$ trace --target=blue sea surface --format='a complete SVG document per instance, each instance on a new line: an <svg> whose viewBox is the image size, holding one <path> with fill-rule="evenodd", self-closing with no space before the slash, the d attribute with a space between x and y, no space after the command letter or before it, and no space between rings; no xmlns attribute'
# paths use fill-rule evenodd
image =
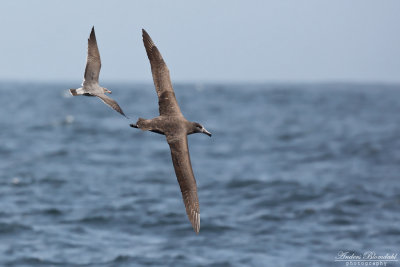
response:
<svg viewBox="0 0 400 267"><path fill-rule="evenodd" d="M187 119L200 123L213 133L212 138L198 133L188 137L192 163L198 187L201 215L200 235L195 234L187 217L171 160L169 148L164 136L128 127L140 117L151 118L158 115L158 100L152 84L102 84L114 92L111 96L117 100L130 119L126 119L94 97L70 97L67 90L75 85L66 83L23 83L1 82L0 90L0 266L310 266L345 266L345 262L334 262L340 250L363 255L364 251L374 251L378 254L400 253L400 85L331 83L319 84L175 84L175 92L182 111Z"/></svg>

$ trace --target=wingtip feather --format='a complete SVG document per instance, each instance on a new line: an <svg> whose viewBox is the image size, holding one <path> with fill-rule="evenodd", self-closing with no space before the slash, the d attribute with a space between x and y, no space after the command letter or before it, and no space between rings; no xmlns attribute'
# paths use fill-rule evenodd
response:
<svg viewBox="0 0 400 267"><path fill-rule="evenodd" d="M123 110L121 114L127 119L129 119L129 117L125 115L125 112L124 114Z"/></svg>
<svg viewBox="0 0 400 267"><path fill-rule="evenodd" d="M192 222L192 226L197 236L199 234L200 228L200 213L194 212L195 213L195 217L193 221Z"/></svg>
<svg viewBox="0 0 400 267"><path fill-rule="evenodd" d="M148 33L143 29L142 28L143 35L142 33L143 39L143 41L147 55L150 61L150 62L157 61L162 61L162 57L155 44Z"/></svg>
<svg viewBox="0 0 400 267"><path fill-rule="evenodd" d="M95 41L96 36L95 38L95 34L94 25L91 30L91 31L88 41L89 39L89 41L94 39Z"/></svg>

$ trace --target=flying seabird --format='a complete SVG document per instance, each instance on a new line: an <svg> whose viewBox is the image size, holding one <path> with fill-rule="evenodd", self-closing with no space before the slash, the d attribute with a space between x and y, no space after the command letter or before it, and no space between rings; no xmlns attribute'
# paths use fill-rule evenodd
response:
<svg viewBox="0 0 400 267"><path fill-rule="evenodd" d="M106 95L105 93L111 94L112 92L106 88L99 86L99 75L101 67L101 61L96 39L95 32L93 26L90 36L88 40L88 49L87 60L84 77L83 83L81 88L75 89L70 89L70 93L74 96L80 95L91 96L95 96L99 98L106 104L121 114L126 117L126 116L116 101Z"/></svg>
<svg viewBox="0 0 400 267"><path fill-rule="evenodd" d="M170 147L172 159L175 171L181 191L187 215L195 232L198 233L200 229L200 211L196 183L191 164L188 146L187 135L195 133L203 133L211 137L211 133L204 128L201 124L188 121L182 114L176 99L170 77L168 68L161 55L158 49L146 31L142 30L144 45L150 62L154 82L159 101L159 112L160 116L152 119L147 119L139 118L136 124L130 124L131 127L137 128L165 135L168 143Z"/></svg>

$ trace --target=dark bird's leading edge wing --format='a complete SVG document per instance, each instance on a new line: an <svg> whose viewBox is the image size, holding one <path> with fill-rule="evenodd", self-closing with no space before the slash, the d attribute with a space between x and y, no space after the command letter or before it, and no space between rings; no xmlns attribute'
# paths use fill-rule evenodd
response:
<svg viewBox="0 0 400 267"><path fill-rule="evenodd" d="M104 94L95 94L95 96L99 97L103 102L121 114L126 117L126 116L122 110L121 108L116 101Z"/></svg>
<svg viewBox="0 0 400 267"><path fill-rule="evenodd" d="M167 140L170 147L172 159L175 171L181 191L183 199L187 214L192 226L196 233L199 233L200 227L200 213L196 181L192 169L188 147L187 135L182 135L177 138L174 136L167 136Z"/></svg>
<svg viewBox="0 0 400 267"><path fill-rule="evenodd" d="M176 100L174 92L170 78L169 70L162 57L158 49L146 31L142 29L143 40L144 44L151 66L152 73L155 86L159 100L159 111L160 115L182 115L178 104Z"/></svg>
<svg viewBox="0 0 400 267"><path fill-rule="evenodd" d="M98 83L99 79L99 75L101 67L101 61L95 34L94 28L93 26L90 36L88 40L88 47L87 62L85 70L84 81L84 85L86 85L92 83Z"/></svg>

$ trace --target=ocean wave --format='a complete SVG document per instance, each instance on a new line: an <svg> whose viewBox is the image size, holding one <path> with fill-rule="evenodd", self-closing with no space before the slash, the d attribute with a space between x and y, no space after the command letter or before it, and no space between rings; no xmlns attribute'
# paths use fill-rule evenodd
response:
<svg viewBox="0 0 400 267"><path fill-rule="evenodd" d="M0 235L6 235L19 234L28 231L32 231L33 229L31 226L23 224L15 223L8 223L0 222Z"/></svg>

